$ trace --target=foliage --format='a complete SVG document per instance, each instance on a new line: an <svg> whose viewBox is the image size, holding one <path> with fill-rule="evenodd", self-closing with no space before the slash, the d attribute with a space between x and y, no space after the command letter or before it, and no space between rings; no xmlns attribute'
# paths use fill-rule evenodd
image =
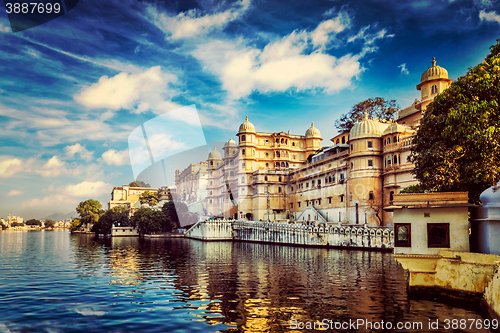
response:
<svg viewBox="0 0 500 333"><path fill-rule="evenodd" d="M43 223L39 220L35 219L30 219L26 221L25 224L28 225L33 226L31 225L41 226L42 224Z"/></svg>
<svg viewBox="0 0 500 333"><path fill-rule="evenodd" d="M48 228L53 228L55 225L56 223L57 222L51 219L46 219L45 222L45 227Z"/></svg>
<svg viewBox="0 0 500 333"><path fill-rule="evenodd" d="M102 207L101 203L98 201L93 199L89 199L87 200L79 203L79 204L76 209L76 212L81 216L79 217L83 217L94 214L94 215L98 215Z"/></svg>
<svg viewBox="0 0 500 333"><path fill-rule="evenodd" d="M70 224L70 231L72 231L72 232L77 230L81 227L82 223L80 219L79 218L75 218Z"/></svg>
<svg viewBox="0 0 500 333"><path fill-rule="evenodd" d="M7 225L6 225L2 222L0 220L0 226L2 230L3 230L7 229Z"/></svg>
<svg viewBox="0 0 500 333"><path fill-rule="evenodd" d="M341 132L347 132L358 122L364 118L365 110L367 113L368 118L373 118L383 120L389 120L394 119L397 113L400 109L395 100L386 100L380 97L376 97L374 98L370 98L353 106L351 110L347 113L342 115L339 119L335 121L335 127Z"/></svg>
<svg viewBox="0 0 500 333"><path fill-rule="evenodd" d="M421 184L417 184L415 185L411 185L404 188L399 192L402 193L404 194L407 193L424 193L425 189Z"/></svg>
<svg viewBox="0 0 500 333"><path fill-rule="evenodd" d="M159 232L164 232L171 231L173 226L162 211L150 209L151 208L139 208L130 219L131 226L136 227L140 234L149 234Z"/></svg>
<svg viewBox="0 0 500 333"><path fill-rule="evenodd" d="M178 214L181 215L181 219L188 218L189 214L187 205L179 201L168 201L163 205L162 210L166 217L174 227L180 228L180 223Z"/></svg>
<svg viewBox="0 0 500 333"><path fill-rule="evenodd" d="M157 204L158 202L158 193L156 192L147 191L142 193L139 199L140 203L143 204L147 203L148 204L151 206L153 206Z"/></svg>
<svg viewBox="0 0 500 333"><path fill-rule="evenodd" d="M11 227L19 227L17 226L21 227L26 225L24 223L16 222L12 222L11 225Z"/></svg>
<svg viewBox="0 0 500 333"><path fill-rule="evenodd" d="M146 184L145 182L141 181L134 181L130 183L129 186L134 187L138 187L149 188L151 187L150 184Z"/></svg>
<svg viewBox="0 0 500 333"><path fill-rule="evenodd" d="M500 39L491 47L491 51L484 61L473 68L470 68L465 76L460 77L430 103L427 108L415 137L410 159L415 165L414 173L424 189L432 191L469 191L469 202L479 202L479 194L500 179L500 110L499 106L500 96Z"/></svg>
<svg viewBox="0 0 500 333"><path fill-rule="evenodd" d="M92 231L98 234L111 234L111 231L114 224L121 226L129 226L129 211L127 207L123 205L120 205L107 210L106 210L103 215L99 217L98 221L92 226Z"/></svg>

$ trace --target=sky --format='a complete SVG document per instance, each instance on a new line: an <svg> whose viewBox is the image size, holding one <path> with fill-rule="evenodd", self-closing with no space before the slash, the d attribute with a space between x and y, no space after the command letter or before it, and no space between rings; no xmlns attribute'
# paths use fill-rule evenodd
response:
<svg viewBox="0 0 500 333"><path fill-rule="evenodd" d="M337 132L333 122L354 105L371 97L394 98L402 109L421 96L416 89L422 73L430 66L433 56L454 80L483 60L500 34L500 0L425 0L407 1L359 0L353 1L197 0L177 1L81 0L74 8L61 17L24 31L13 33L6 13L0 4L0 217L6 218L8 214L29 218L42 218L55 212L67 213L73 211L79 202L91 198L99 200L106 208L113 187L124 185L149 172L147 166L166 156L179 162L175 157L186 151L203 151L198 157L205 158L209 148L233 138L247 115L259 132L288 132L303 135L313 121L322 134L324 146ZM149 162L133 169L134 160L140 160L139 150L144 141L145 133L151 147ZM165 167L166 183L173 185L173 170L182 165L172 162ZM161 132L162 123L169 129Z"/></svg>

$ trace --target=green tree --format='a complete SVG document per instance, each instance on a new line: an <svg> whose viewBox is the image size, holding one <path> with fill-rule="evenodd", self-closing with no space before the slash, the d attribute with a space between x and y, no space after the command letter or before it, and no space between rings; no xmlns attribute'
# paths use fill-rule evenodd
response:
<svg viewBox="0 0 500 333"><path fill-rule="evenodd" d="M373 118L383 120L389 120L394 119L400 109L395 100L386 100L380 97L376 97L374 98L370 98L353 106L351 110L347 113L342 115L339 119L335 121L335 127L341 132L348 132L354 125L356 123L363 119L366 111L368 118Z"/></svg>
<svg viewBox="0 0 500 333"><path fill-rule="evenodd" d="M147 203L148 204L151 206L153 206L157 204L158 202L158 194L157 192L145 191L147 192L143 192L139 198L140 203L143 204Z"/></svg>
<svg viewBox="0 0 500 333"><path fill-rule="evenodd" d="M122 205L111 208L105 211L103 215L100 216L97 222L93 226L92 231L98 234L111 234L111 232L113 225L125 226L129 226L129 211L127 207Z"/></svg>
<svg viewBox="0 0 500 333"><path fill-rule="evenodd" d="M139 208L130 219L131 225L137 228L140 234L151 234L153 233L170 231L173 227L162 211L150 209L151 208Z"/></svg>
<svg viewBox="0 0 500 333"><path fill-rule="evenodd" d="M81 216L80 221L79 219L81 225L86 225L90 223L95 224L103 213L101 204L99 201L92 199L87 200L79 203L76 209L77 213Z"/></svg>
<svg viewBox="0 0 500 333"><path fill-rule="evenodd" d="M134 187L138 187L149 188L151 187L150 184L147 184L143 181L134 181L130 183L129 186Z"/></svg>
<svg viewBox="0 0 500 333"><path fill-rule="evenodd" d="M415 137L410 159L415 165L414 173L424 189L432 191L469 191L469 202L479 202L480 193L500 180L500 111L499 107L500 95L500 39L497 44L492 46L490 54L486 57L485 61L468 70L465 76L459 78L440 94L427 107Z"/></svg>
<svg viewBox="0 0 500 333"><path fill-rule="evenodd" d="M51 219L46 219L44 225L45 223L45 227L48 228L53 228L55 225L56 223L57 222Z"/></svg>
<svg viewBox="0 0 500 333"><path fill-rule="evenodd" d="M417 184L415 185L410 185L404 188L399 192L401 193L424 193L425 189L424 188L421 184Z"/></svg>
<svg viewBox="0 0 500 333"><path fill-rule="evenodd" d="M16 222L12 222L11 225L12 227L25 226L25 224L23 223Z"/></svg>
<svg viewBox="0 0 500 333"><path fill-rule="evenodd" d="M82 223L80 219L81 218L74 218L70 224L70 231L72 232L77 230L81 227Z"/></svg>
<svg viewBox="0 0 500 333"><path fill-rule="evenodd" d="M187 205L179 201L174 202L173 199L172 201L168 201L163 205L162 210L166 217L170 222L173 226L179 228L180 224L179 215L181 215L181 218L187 218L189 213Z"/></svg>
<svg viewBox="0 0 500 333"><path fill-rule="evenodd" d="M25 224L28 225L32 226L33 225L41 226L42 224L43 223L39 220L35 219L30 219L26 221Z"/></svg>

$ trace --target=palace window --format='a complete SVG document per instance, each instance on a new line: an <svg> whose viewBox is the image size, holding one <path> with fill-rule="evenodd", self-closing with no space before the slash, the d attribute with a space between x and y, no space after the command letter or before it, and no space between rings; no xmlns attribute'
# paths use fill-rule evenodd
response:
<svg viewBox="0 0 500 333"><path fill-rule="evenodd" d="M268 177L266 175L264 178L265 181L268 181Z"/></svg>
<svg viewBox="0 0 500 333"><path fill-rule="evenodd" d="M427 230L428 248L450 248L449 227L449 223L427 223Z"/></svg>
<svg viewBox="0 0 500 333"><path fill-rule="evenodd" d="M246 141L246 136L244 135L241 136L241 141Z"/></svg>
<svg viewBox="0 0 500 333"><path fill-rule="evenodd" d="M268 145L269 143L269 141L267 140L265 140L265 144Z"/></svg>
<svg viewBox="0 0 500 333"><path fill-rule="evenodd" d="M280 163L278 162L276 162L275 167L279 168L280 167Z"/></svg>
<svg viewBox="0 0 500 333"><path fill-rule="evenodd" d="M391 165L391 156L388 156L387 161L387 165Z"/></svg>
<svg viewBox="0 0 500 333"><path fill-rule="evenodd" d="M242 169L246 168L245 167L245 163L242 163L241 166Z"/></svg>
<svg viewBox="0 0 500 333"><path fill-rule="evenodd" d="M266 163L266 168L269 168L269 163Z"/></svg>
<svg viewBox="0 0 500 333"><path fill-rule="evenodd" d="M354 200L353 199L352 193L350 193L350 201Z"/></svg>
<svg viewBox="0 0 500 333"><path fill-rule="evenodd" d="M242 149L242 155L245 155L245 149Z"/></svg>
<svg viewBox="0 0 500 333"><path fill-rule="evenodd" d="M210 165L213 166L213 161L210 161Z"/></svg>
<svg viewBox="0 0 500 333"><path fill-rule="evenodd" d="M374 193L373 192L369 192L369 198L367 199L371 200L374 200Z"/></svg>
<svg viewBox="0 0 500 333"><path fill-rule="evenodd" d="M318 199L318 205L321 205L321 199L322 198Z"/></svg>
<svg viewBox="0 0 500 333"><path fill-rule="evenodd" d="M342 139L342 144L345 144L345 136L343 136Z"/></svg>
<svg viewBox="0 0 500 333"><path fill-rule="evenodd" d="M212 195L212 191L210 191L210 195Z"/></svg>
<svg viewBox="0 0 500 333"><path fill-rule="evenodd" d="M210 199L210 204L212 204L212 199Z"/></svg>
<svg viewBox="0 0 500 333"><path fill-rule="evenodd" d="M395 144L398 140L397 141L397 136L395 136L393 137L393 141Z"/></svg>
<svg viewBox="0 0 500 333"><path fill-rule="evenodd" d="M329 177L329 181L335 183L335 175Z"/></svg>
<svg viewBox="0 0 500 333"><path fill-rule="evenodd" d="M318 179L317 185L320 186L321 186L321 179Z"/></svg>
<svg viewBox="0 0 500 333"><path fill-rule="evenodd" d="M340 175L340 181L343 181L344 179L344 175L342 172Z"/></svg>
<svg viewBox="0 0 500 333"><path fill-rule="evenodd" d="M407 223L395 223L394 227L395 231L395 246L398 247L411 247L411 224Z"/></svg>
<svg viewBox="0 0 500 333"><path fill-rule="evenodd" d="M307 189L309 187L309 183L307 181L306 186Z"/></svg>
<svg viewBox="0 0 500 333"><path fill-rule="evenodd" d="M367 147L369 148L373 148L373 142L372 141L368 141L367 143Z"/></svg>
<svg viewBox="0 0 500 333"><path fill-rule="evenodd" d="M269 155L266 151L266 158L270 156Z"/></svg>
<svg viewBox="0 0 500 333"><path fill-rule="evenodd" d="M325 184L328 184L328 177L325 177Z"/></svg>
<svg viewBox="0 0 500 333"><path fill-rule="evenodd" d="M339 144L340 142L340 141L337 137L336 144Z"/></svg>
<svg viewBox="0 0 500 333"><path fill-rule="evenodd" d="M398 164L398 159L397 155L394 155L394 164Z"/></svg>
<svg viewBox="0 0 500 333"><path fill-rule="evenodd" d="M340 196L340 202L344 202L344 195L340 195L339 198Z"/></svg>
<svg viewBox="0 0 500 333"><path fill-rule="evenodd" d="M241 183L245 183L245 179L243 176L241 179Z"/></svg>
<svg viewBox="0 0 500 333"><path fill-rule="evenodd" d="M330 205L332 202L332 198L330 197L328 199Z"/></svg>
<svg viewBox="0 0 500 333"><path fill-rule="evenodd" d="M390 144L391 142L390 136L388 139L387 137L387 144Z"/></svg>
<svg viewBox="0 0 500 333"><path fill-rule="evenodd" d="M281 167L285 167L285 163L283 162L281 162Z"/></svg>
<svg viewBox="0 0 500 333"><path fill-rule="evenodd" d="M281 176L279 176L278 181L281 182L282 180Z"/></svg>
<svg viewBox="0 0 500 333"><path fill-rule="evenodd" d="M394 191L391 191L390 194L390 199L389 197L390 201L393 201Z"/></svg>
<svg viewBox="0 0 500 333"><path fill-rule="evenodd" d="M353 144L350 145L351 151L355 151L353 149Z"/></svg>
<svg viewBox="0 0 500 333"><path fill-rule="evenodd" d="M316 186L315 185L315 180L312 180L312 187Z"/></svg>
<svg viewBox="0 0 500 333"><path fill-rule="evenodd" d="M298 202L298 208L302 207L301 206L301 202Z"/></svg>
<svg viewBox="0 0 500 333"><path fill-rule="evenodd" d="M368 160L368 166L371 167L373 166L373 160Z"/></svg>
<svg viewBox="0 0 500 333"><path fill-rule="evenodd" d="M282 193L282 189L280 186L278 189L278 193Z"/></svg>
<svg viewBox="0 0 500 333"><path fill-rule="evenodd" d="M276 153L276 157L280 158L278 157L280 157L280 153L278 150Z"/></svg>
<svg viewBox="0 0 500 333"><path fill-rule="evenodd" d="M210 185L213 185L213 181L212 182L211 180Z"/></svg>
<svg viewBox="0 0 500 333"><path fill-rule="evenodd" d="M294 147L295 146L295 142L292 142L292 146Z"/></svg>
<svg viewBox="0 0 500 333"><path fill-rule="evenodd" d="M438 92L438 90L437 85L433 85L431 88L431 94L437 94Z"/></svg>
<svg viewBox="0 0 500 333"><path fill-rule="evenodd" d="M290 203L290 208L293 209L294 204L292 203Z"/></svg>
<svg viewBox="0 0 500 333"><path fill-rule="evenodd" d="M291 192L295 191L294 190L294 187L292 185L291 187Z"/></svg>
<svg viewBox="0 0 500 333"><path fill-rule="evenodd" d="M353 162L351 162L351 170L355 169L354 168Z"/></svg>

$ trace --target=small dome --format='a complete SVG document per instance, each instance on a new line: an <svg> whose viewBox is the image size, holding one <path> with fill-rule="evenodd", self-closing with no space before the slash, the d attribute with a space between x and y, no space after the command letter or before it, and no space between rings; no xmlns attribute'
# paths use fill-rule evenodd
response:
<svg viewBox="0 0 500 333"><path fill-rule="evenodd" d="M217 151L215 146L214 145L214 150L210 152L208 158L209 160L214 159L222 159L222 157L221 153Z"/></svg>
<svg viewBox="0 0 500 333"><path fill-rule="evenodd" d="M233 139L229 139L224 145L224 147L236 147L236 143Z"/></svg>
<svg viewBox="0 0 500 333"><path fill-rule="evenodd" d="M396 133L412 132L414 131L409 129L405 126L397 123L393 123L390 125L384 130L382 135L384 135L384 136L389 134Z"/></svg>
<svg viewBox="0 0 500 333"><path fill-rule="evenodd" d="M381 137L385 126L376 120L368 119L366 112L364 119L357 123L351 128L349 136L349 140L359 139L362 138L366 138Z"/></svg>
<svg viewBox="0 0 500 333"><path fill-rule="evenodd" d="M316 127L315 129L314 124L312 121L311 127L306 131L305 136L307 138L321 138L321 136L320 132Z"/></svg>
<svg viewBox="0 0 500 333"><path fill-rule="evenodd" d="M251 132L255 132L255 128L253 124L248 121L248 116L246 116L246 121L240 125L239 129L239 133Z"/></svg>
<svg viewBox="0 0 500 333"><path fill-rule="evenodd" d="M421 76L421 83L434 79L439 79L441 78L448 79L448 74L447 70L441 67L436 65L435 57L434 59L433 57L432 66L427 69Z"/></svg>

